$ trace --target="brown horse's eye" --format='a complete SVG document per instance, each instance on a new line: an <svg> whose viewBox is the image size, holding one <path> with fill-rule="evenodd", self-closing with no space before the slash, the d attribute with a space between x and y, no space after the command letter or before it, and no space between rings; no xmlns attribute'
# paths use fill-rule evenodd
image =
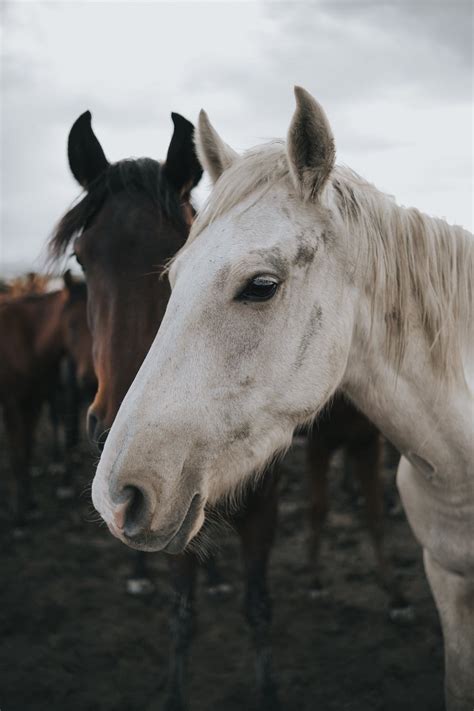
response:
<svg viewBox="0 0 474 711"><path fill-rule="evenodd" d="M76 261L81 267L84 273L85 271L85 269L83 264L76 251L74 251L72 256L76 259Z"/></svg>
<svg viewBox="0 0 474 711"><path fill-rule="evenodd" d="M258 275L249 281L241 292L236 297L238 301L248 301L257 302L266 301L272 298L278 289L279 283L275 277L273 277L262 275Z"/></svg>

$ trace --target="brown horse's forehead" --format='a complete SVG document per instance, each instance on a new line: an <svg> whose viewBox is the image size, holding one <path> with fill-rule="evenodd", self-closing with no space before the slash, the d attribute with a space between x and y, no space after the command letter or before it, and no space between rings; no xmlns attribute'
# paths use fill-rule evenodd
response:
<svg viewBox="0 0 474 711"><path fill-rule="evenodd" d="M181 229L162 211L157 215L157 208L150 203L149 199L137 193L129 194L121 193L109 197L90 223L75 242L75 252L79 257L92 260L107 259L107 265L111 265L117 260L132 258L127 266L132 267L133 263L146 262L150 259L168 259L179 246Z"/></svg>

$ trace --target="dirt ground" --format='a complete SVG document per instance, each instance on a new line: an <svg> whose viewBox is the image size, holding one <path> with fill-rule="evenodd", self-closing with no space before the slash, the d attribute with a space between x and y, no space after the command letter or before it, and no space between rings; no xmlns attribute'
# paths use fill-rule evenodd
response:
<svg viewBox="0 0 474 711"><path fill-rule="evenodd" d="M13 539L6 485L9 475L4 436L0 430L0 521L2 582L0 592L0 711L152 711L160 709L167 663L169 588L166 560L159 554L149 556L157 589L148 600L127 595L123 584L131 563L128 550L92 519L87 487L91 480L95 456L84 443L81 449L81 466L76 478L77 497L66 503L55 498L57 479L49 469L48 424L43 421L35 460L34 487L44 517L30 526L30 535L21 541ZM283 461L279 528L270 568L270 584L274 601L273 644L282 708L289 711L439 711L443 710L441 633L434 605L423 573L420 552L402 514L387 519L387 544L404 590L416 610L416 622L399 626L388 620L386 599L375 583L372 552L360 512L350 505L341 488L341 459L334 466L331 475L331 509L322 554L330 594L325 600L311 601L307 593L310 576L305 564L305 516L304 443L298 442ZM192 711L252 711L255 707L252 651L248 632L241 613L242 587L237 538L231 534L222 543L220 558L223 573L234 586L234 594L220 601L208 596L202 575L198 598L199 624L191 659L190 694Z"/></svg>

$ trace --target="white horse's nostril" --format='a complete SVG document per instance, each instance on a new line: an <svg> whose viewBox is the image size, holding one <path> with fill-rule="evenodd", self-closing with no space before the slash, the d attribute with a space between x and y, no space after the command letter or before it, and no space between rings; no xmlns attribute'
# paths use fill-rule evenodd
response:
<svg viewBox="0 0 474 711"><path fill-rule="evenodd" d="M115 525L120 532L122 532L125 524L126 514L130 504L130 499L127 499L125 502L117 506L113 511L113 520Z"/></svg>
<svg viewBox="0 0 474 711"><path fill-rule="evenodd" d="M127 485L123 488L122 495L126 499L114 508L113 515L115 524L119 527L121 532L128 536L133 536L149 525L153 509L152 500L152 494L144 489L134 485Z"/></svg>

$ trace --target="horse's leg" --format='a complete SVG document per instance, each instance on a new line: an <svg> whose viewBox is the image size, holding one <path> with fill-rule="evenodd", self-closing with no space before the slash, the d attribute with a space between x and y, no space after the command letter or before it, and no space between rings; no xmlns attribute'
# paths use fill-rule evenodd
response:
<svg viewBox="0 0 474 711"><path fill-rule="evenodd" d="M65 366L64 409L63 415L65 447L64 464L61 482L57 490L57 497L63 499L67 499L74 496L74 475L77 452L76 452L79 439L80 394L77 382L75 366L71 358L67 358Z"/></svg>
<svg viewBox="0 0 474 711"><path fill-rule="evenodd" d="M324 442L324 438L314 433L310 433L308 437L308 448L307 453L310 496L310 528L308 546L308 559L310 570L315 571L310 585L310 596L315 599L324 595L324 587L322 583L319 568L319 560L322 530L328 513L328 489L327 476L329 468L331 452Z"/></svg>
<svg viewBox="0 0 474 711"><path fill-rule="evenodd" d="M389 516L397 516L401 514L403 510L398 492L396 486L396 473L400 460L400 453L389 440L382 439L382 457L384 468L390 470L390 485L385 487L384 496L385 508Z"/></svg>
<svg viewBox="0 0 474 711"><path fill-rule="evenodd" d="M257 490L249 494L246 507L241 515L234 521L241 540L246 582L244 613L252 633L255 655L257 690L259 697L259 708L268 711L275 711L279 708L276 683L274 679L270 635L271 630L272 608L271 601L267 586L267 572L269 556L273 544L277 520L278 498L278 482L275 472L269 472Z"/></svg>
<svg viewBox="0 0 474 711"><path fill-rule="evenodd" d="M50 461L49 470L54 474L63 474L64 462L63 447L60 434L61 418L63 407L63 401L61 387L61 379L58 365L58 372L49 375L49 384L46 390L46 400L48 415L52 430L52 455Z"/></svg>
<svg viewBox="0 0 474 711"><path fill-rule="evenodd" d="M52 429L52 460L56 466L59 462L61 457L60 449L59 430L58 398L58 393L56 389L50 395L47 400L49 417Z"/></svg>
<svg viewBox="0 0 474 711"><path fill-rule="evenodd" d="M353 508L357 508L359 500L360 493L357 489L354 480L353 460L347 456L347 454L344 450L343 467L342 490L347 499L348 504Z"/></svg>
<svg viewBox="0 0 474 711"><path fill-rule="evenodd" d="M207 577L207 590L209 595L213 597L218 597L225 596L232 592L232 585L224 579L217 563L217 559L215 555L209 555L204 562L204 566Z"/></svg>
<svg viewBox="0 0 474 711"><path fill-rule="evenodd" d="M33 509L33 503L31 491L30 465L35 429L40 409L40 403L33 400L5 403L4 408L5 424L10 444L11 462L16 490L16 503L15 526L19 532L25 528L29 512Z"/></svg>
<svg viewBox="0 0 474 711"><path fill-rule="evenodd" d="M445 664L445 690L447 711L473 711L474 705L474 579L463 577L445 570L424 550L424 565L441 620L444 640Z"/></svg>
<svg viewBox="0 0 474 711"><path fill-rule="evenodd" d="M374 429L372 434L360 443L347 445L347 454L353 462L354 475L358 478L365 503L366 522L373 545L376 559L376 571L378 583L389 597L390 615L392 619L403 618L410 619L413 613L401 591L395 577L392 567L386 558L384 544L384 504L380 473L381 455L381 441L379 433Z"/></svg>
<svg viewBox="0 0 474 711"><path fill-rule="evenodd" d="M176 556L168 556L173 590L173 598L170 622L171 644L165 702L164 707L165 711L183 711L188 707L186 686L189 651L195 628L195 612L194 608L195 586L198 565L197 558L192 554L183 554Z"/></svg>
<svg viewBox="0 0 474 711"><path fill-rule="evenodd" d="M25 411L25 422L26 434L25 438L26 476L28 483L29 490L28 503L30 517L40 515L40 514L31 492L31 484L30 469L35 442L35 436L39 418L44 401L45 400L41 397L31 399Z"/></svg>
<svg viewBox="0 0 474 711"><path fill-rule="evenodd" d="M144 596L149 595L155 591L155 586L150 575L147 563L149 554L142 551L133 551L133 560L132 571L130 575L126 580L126 590L130 595L139 596Z"/></svg>
<svg viewBox="0 0 474 711"><path fill-rule="evenodd" d="M4 403L4 413L5 427L9 443L11 464L15 496L15 525L19 530L23 529L26 523L27 513L30 507L31 499L31 491L26 442L26 426L24 414L20 403L15 402Z"/></svg>

